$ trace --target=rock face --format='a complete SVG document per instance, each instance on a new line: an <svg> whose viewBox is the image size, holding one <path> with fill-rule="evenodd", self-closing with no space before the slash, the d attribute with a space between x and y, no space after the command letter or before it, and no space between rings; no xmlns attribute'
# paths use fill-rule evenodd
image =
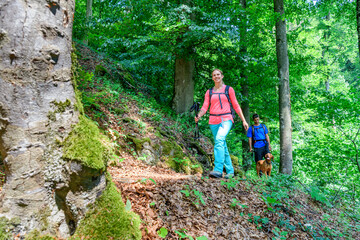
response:
<svg viewBox="0 0 360 240"><path fill-rule="evenodd" d="M0 216L16 222L12 229L13 233L24 235L36 229L39 233L68 237L75 230L78 220L86 211L86 206L94 201L106 187L105 178L99 169L92 169L84 166L79 163L63 160L61 144L72 130L72 126L78 122L79 114L75 107L76 101L73 85L71 79L71 40L74 5L74 0L1 0L0 5L0 151L6 167L6 181L1 195Z"/></svg>

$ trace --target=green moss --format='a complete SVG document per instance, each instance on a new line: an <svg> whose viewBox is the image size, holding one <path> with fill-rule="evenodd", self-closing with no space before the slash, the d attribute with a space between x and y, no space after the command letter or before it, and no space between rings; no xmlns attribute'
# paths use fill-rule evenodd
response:
<svg viewBox="0 0 360 240"><path fill-rule="evenodd" d="M61 113L65 112L66 109L71 106L71 101L69 99L65 99L67 100L63 102L60 101L58 102L55 100L51 102L56 108L55 113Z"/></svg>
<svg viewBox="0 0 360 240"><path fill-rule="evenodd" d="M81 68L80 64L78 63L77 56L73 51L71 55L72 61L72 65L71 69L72 75L72 82L74 87L75 97L76 102L74 105L75 109L79 111L82 114L84 114L84 110L83 105L81 99L82 94L81 93L78 89L78 84L81 80L79 75L78 73L80 72ZM90 73L89 76L86 78L91 80L92 76ZM75 51L75 47L73 44L73 48Z"/></svg>
<svg viewBox="0 0 360 240"><path fill-rule="evenodd" d="M239 162L238 157L234 156L235 155L230 155L231 161L232 161L232 165L235 167L239 167Z"/></svg>
<svg viewBox="0 0 360 240"><path fill-rule="evenodd" d="M74 235L69 239L94 239L98 240L119 239L141 239L141 232L139 228L140 224L140 218L134 213L126 210L120 194L111 180L110 180L107 185L106 189L101 196L95 203L87 213L84 219L80 221L80 222Z"/></svg>
<svg viewBox="0 0 360 240"><path fill-rule="evenodd" d="M49 111L48 116L47 114L48 119L52 121L56 121L56 116L55 112L51 111Z"/></svg>
<svg viewBox="0 0 360 240"><path fill-rule="evenodd" d="M163 147L163 154L166 155L179 159L182 159L187 156L184 154L182 149L175 141L171 140L167 141L164 140L160 142Z"/></svg>
<svg viewBox="0 0 360 240"><path fill-rule="evenodd" d="M244 177L245 175L244 171L241 168L239 164L239 160L238 157L234 156L235 155L230 155L231 159L234 169L235 175L240 177Z"/></svg>
<svg viewBox="0 0 360 240"><path fill-rule="evenodd" d="M144 143L147 142L150 144L151 144L151 142L150 138L146 137L146 138L139 139L128 135L127 138L132 141L135 145L137 153L138 152L140 152L142 150L143 146Z"/></svg>
<svg viewBox="0 0 360 240"><path fill-rule="evenodd" d="M190 159L186 157L182 159L175 158L171 157L168 157L165 162L166 164L177 172L183 172L187 174L190 174L192 171L191 166L190 168L191 162L191 160Z"/></svg>
<svg viewBox="0 0 360 240"><path fill-rule="evenodd" d="M37 214L36 213L36 218L39 219L42 224L42 226L41 230L43 231L47 230L48 226L49 226L48 217L52 216L51 215L51 212L49 208L50 207L44 206L46 207L41 208Z"/></svg>
<svg viewBox="0 0 360 240"><path fill-rule="evenodd" d="M81 115L80 115L78 124L74 126L72 131L63 143L63 155L65 159L79 161L83 163L84 165L94 169L100 169L104 170L106 166L107 161L111 159L113 155L113 148L109 140L105 136L100 134L100 132L98 128L92 121Z"/></svg>
<svg viewBox="0 0 360 240"><path fill-rule="evenodd" d="M4 240L11 239L12 237L11 232L10 234L9 224L9 220L7 218L3 217L1 217L0 220L0 240Z"/></svg>
<svg viewBox="0 0 360 240"><path fill-rule="evenodd" d="M56 238L49 235L41 235L39 231L35 229L36 230L33 230L28 234L25 236L25 240L55 240Z"/></svg>

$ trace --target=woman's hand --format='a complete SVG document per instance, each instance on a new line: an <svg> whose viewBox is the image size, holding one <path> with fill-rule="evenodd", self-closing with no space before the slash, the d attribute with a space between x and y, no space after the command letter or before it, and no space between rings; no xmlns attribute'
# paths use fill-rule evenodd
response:
<svg viewBox="0 0 360 240"><path fill-rule="evenodd" d="M243 121L243 127L244 127L247 132L249 127L247 122L245 121Z"/></svg>
<svg viewBox="0 0 360 240"><path fill-rule="evenodd" d="M200 117L195 116L195 123L197 123L199 121Z"/></svg>

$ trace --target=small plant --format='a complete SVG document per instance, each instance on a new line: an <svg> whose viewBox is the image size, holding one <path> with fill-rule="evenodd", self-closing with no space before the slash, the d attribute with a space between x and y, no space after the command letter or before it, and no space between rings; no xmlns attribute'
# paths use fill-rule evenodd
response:
<svg viewBox="0 0 360 240"><path fill-rule="evenodd" d="M242 208L248 208L248 206L246 205L241 204L237 199L233 198L230 206L233 208L235 208L237 205L241 207Z"/></svg>
<svg viewBox="0 0 360 240"><path fill-rule="evenodd" d="M189 197L190 195L190 190L188 185L185 185L186 189L184 190L180 190L180 192L185 194L186 197Z"/></svg>
<svg viewBox="0 0 360 240"><path fill-rule="evenodd" d="M271 231L275 234L275 237L272 238L272 240L284 240L288 239L286 237L286 235L289 233L285 231L281 231L280 233L280 229L276 227L274 227L276 228Z"/></svg>
<svg viewBox="0 0 360 240"><path fill-rule="evenodd" d="M203 193L195 189L193 190L195 197L196 195L197 201L197 202L194 203L197 204L203 203L201 204L206 205L204 200L203 197Z"/></svg>
<svg viewBox="0 0 360 240"><path fill-rule="evenodd" d="M147 155L146 154L142 155L144 156L138 157L138 160L145 161L147 159Z"/></svg>
<svg viewBox="0 0 360 240"><path fill-rule="evenodd" d="M165 228L164 227L160 228L157 232L159 236L159 237L164 238L167 236L168 232L169 231Z"/></svg>
<svg viewBox="0 0 360 240"><path fill-rule="evenodd" d="M221 183L222 187L224 185L226 185L226 186L228 189L229 190L235 189L237 185L240 181L236 178L231 178L227 181L221 180Z"/></svg>
<svg viewBox="0 0 360 240"><path fill-rule="evenodd" d="M144 184L148 181L146 180L149 180L155 184L153 185L156 185L156 181L154 179L150 178L146 179L148 178L144 178L140 180L141 181L139 182Z"/></svg>
<svg viewBox="0 0 360 240"><path fill-rule="evenodd" d="M268 210L273 212L276 211L272 208L275 206L277 205L275 204L281 205L281 202L280 202L273 198L269 197L265 198L262 196L262 198L268 207Z"/></svg>
<svg viewBox="0 0 360 240"><path fill-rule="evenodd" d="M200 203L204 205L206 205L206 204L203 197L203 193L195 189L191 190L190 189L188 185L185 185L186 189L184 190L180 190L181 193L185 194L186 197L190 197L192 195L195 199L194 203L193 201L192 203L196 205L200 205Z"/></svg>
<svg viewBox="0 0 360 240"><path fill-rule="evenodd" d="M187 238L190 240L194 240L195 239L191 236L186 234L187 230L183 229L179 231L176 230L175 233L177 233L179 235L180 239Z"/></svg>

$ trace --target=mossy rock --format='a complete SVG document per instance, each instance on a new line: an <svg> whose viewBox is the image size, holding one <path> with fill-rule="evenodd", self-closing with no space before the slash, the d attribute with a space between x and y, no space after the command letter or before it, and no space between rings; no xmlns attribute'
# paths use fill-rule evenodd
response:
<svg viewBox="0 0 360 240"><path fill-rule="evenodd" d="M143 144L146 142L148 142L150 145L151 143L150 137L149 139L148 137L139 139L135 137L128 135L127 134L127 139L131 140L135 145L135 150L136 148L137 153L140 153L143 148Z"/></svg>
<svg viewBox="0 0 360 240"><path fill-rule="evenodd" d="M141 239L140 222L139 216L129 210L126 210L120 194L108 174L108 180L107 187L99 199L92 205L84 218L80 222L75 233L69 240L88 239L104 240L113 239L126 239L133 240Z"/></svg>
<svg viewBox="0 0 360 240"><path fill-rule="evenodd" d="M230 155L234 169L235 175L240 177L244 177L245 175L245 174L240 165L239 166L239 161L238 157L234 156L235 155Z"/></svg>
<svg viewBox="0 0 360 240"><path fill-rule="evenodd" d="M156 129L161 135L173 140L174 140L174 138L170 132L162 130L159 126L157 129L156 127Z"/></svg>
<svg viewBox="0 0 360 240"><path fill-rule="evenodd" d="M184 154L182 149L175 141L171 140L167 141L163 140L162 139L161 144L163 148L163 155L166 155L174 158L181 159L182 159L187 156Z"/></svg>
<svg viewBox="0 0 360 240"><path fill-rule="evenodd" d="M101 65L96 65L95 70L95 75L99 76L103 76L108 73L108 70L104 67Z"/></svg>
<svg viewBox="0 0 360 240"><path fill-rule="evenodd" d="M101 134L97 126L89 119L84 116L80 115L78 124L74 126L72 131L62 144L63 146L63 157L68 160L72 160L80 162L84 165L91 168L100 170L104 170L108 161L113 157L114 151L113 147L109 139L105 136Z"/></svg>
<svg viewBox="0 0 360 240"><path fill-rule="evenodd" d="M239 161L238 157L235 156L230 154L230 159L231 157L232 164L234 168L237 167L239 167Z"/></svg>
<svg viewBox="0 0 360 240"><path fill-rule="evenodd" d="M169 167L177 172L182 172L188 174L194 174L198 173L202 174L203 170L201 166L202 165L198 163L196 164L187 157L181 159L170 157L165 157L165 164Z"/></svg>

